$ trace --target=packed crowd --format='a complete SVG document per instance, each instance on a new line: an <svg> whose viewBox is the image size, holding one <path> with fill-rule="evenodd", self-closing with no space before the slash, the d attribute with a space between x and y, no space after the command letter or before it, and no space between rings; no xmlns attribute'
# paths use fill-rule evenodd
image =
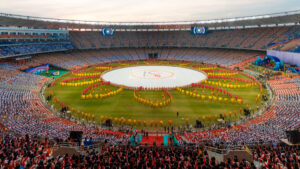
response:
<svg viewBox="0 0 300 169"><path fill-rule="evenodd" d="M89 136L92 135L95 139L100 140L107 140L113 143L126 143L128 139L128 135L123 135L117 138L114 134L110 134L98 132L94 132L95 128L91 127L87 127L81 126L77 124L63 119L52 113L47 109L42 104L39 99L38 92L28 90L0 89L0 103L1 115L2 119L0 121L3 125L7 127L7 130L20 135L24 135L28 134L31 136L39 136L52 138L52 139L57 137L65 140L69 137L69 132L74 130L79 131L83 131L85 136Z"/></svg>
<svg viewBox="0 0 300 169"><path fill-rule="evenodd" d="M260 146L254 147L253 154L254 160L258 161L262 167L269 168L269 169L274 168L274 169L279 168L286 168L299 169L300 165L299 150L300 146L292 146L279 145L275 146Z"/></svg>
<svg viewBox="0 0 300 169"><path fill-rule="evenodd" d="M295 83L300 91L300 78L294 78L292 79L287 80L284 82L289 83Z"/></svg>
<svg viewBox="0 0 300 169"><path fill-rule="evenodd" d="M0 67L0 74L1 74L0 78L0 82L1 82L15 76L19 74L20 72L16 70L2 69Z"/></svg>
<svg viewBox="0 0 300 169"><path fill-rule="evenodd" d="M48 54L47 53L41 54L37 56L32 56L31 58L25 59L19 62L17 61L14 63L9 61L4 63L0 64L0 68L12 70L12 69L16 69L23 70L31 67L38 66L44 64L49 64L66 69L73 69L82 66L86 66L91 65L96 63L116 61L129 60L147 60L149 52L153 52L152 49L118 49L112 50L96 49L98 50L78 51L66 52L62 53L60 52ZM226 49L177 49L167 48L165 49L159 49L158 59L165 60L186 60L198 62L202 62L215 64L219 64L228 66L232 66L246 62L257 56L262 54L261 52L249 51L246 52L242 51L237 51Z"/></svg>
<svg viewBox="0 0 300 169"><path fill-rule="evenodd" d="M69 35L65 33L59 33L61 34L56 33L52 34L46 34L44 33L43 35L39 35L29 34L31 35L25 34L17 34L19 35L13 34L4 34L0 35L0 37L2 40L1 39L0 44L10 44L19 43L11 40L11 39L22 39L29 40L27 39L33 40L42 39L46 40L51 39L68 39L69 37ZM6 40L9 39L12 41ZM22 42L18 42L20 43Z"/></svg>
<svg viewBox="0 0 300 169"><path fill-rule="evenodd" d="M49 79L47 77L26 73L19 73L19 74L9 77L8 77L0 83L0 122L8 131L22 135L38 136L47 137L52 139L57 137L65 140L69 137L69 132L74 130L83 131L85 136L93 136L94 139L101 140L106 140L112 143L118 144L119 143L126 143L128 139L128 135L119 135L102 132L97 128L79 125L70 121L66 120L51 112L46 108L44 106L40 100L39 93L43 83ZM4 75L0 76L4 78Z"/></svg>
<svg viewBox="0 0 300 169"><path fill-rule="evenodd" d="M3 137L0 143L0 167L5 169L14 168L18 169L21 168L27 169L32 168L42 169L81 168L106 168L125 169L129 168L150 169L176 169L180 168L193 169L208 169L212 168L217 169L231 169L235 168L250 169L264 169L268 168L278 169L289 168L297 169L300 167L299 156L299 147L282 145L272 146L254 146L250 152L254 159L253 163L237 156L219 161L212 155L210 155L204 146L196 147L197 146L175 147L141 147L137 146L111 145L104 144L98 149L89 149L80 153L71 154L65 153L57 156L53 156L53 151L57 148L58 142L53 141L46 139L36 139L32 138L27 135L23 137L13 137L8 135Z"/></svg>
<svg viewBox="0 0 300 169"><path fill-rule="evenodd" d="M300 91L298 86L294 83L299 81L299 77L290 78L286 77L280 77L280 79L270 80L269 82L274 91L276 95L275 101L271 107L262 115L242 124L243 127L238 127L236 126L229 128L228 127L216 130L204 131L186 135L187 140L194 143L199 142L203 140L209 140L216 144L223 142L225 142L230 145L252 144L263 143L270 143L277 144L280 139L286 138L285 131L288 130L300 130L300 106L299 108L300 100Z"/></svg>
<svg viewBox="0 0 300 169"><path fill-rule="evenodd" d="M237 51L222 49L213 50L209 49L175 49L169 48L171 49L165 48L167 49L159 49L158 59L163 60L182 60L198 62L202 62L214 64L218 64L228 66L237 64L255 57L263 53L258 52L249 52ZM79 51L75 51L71 53L73 56L77 56L77 59L73 61L63 62L57 65L67 68L74 67L75 63L82 62L86 62L85 64L97 63L104 62L108 62L124 60L144 60L148 58L148 53L153 52L153 49L118 49L114 50L99 50Z"/></svg>
<svg viewBox="0 0 300 169"><path fill-rule="evenodd" d="M73 49L73 46L69 43L56 43L54 44L40 44L24 45L10 46L6 46L0 47L0 57L3 56L13 56L22 55L39 53L46 52L57 51L68 50Z"/></svg>
<svg viewBox="0 0 300 169"><path fill-rule="evenodd" d="M15 70L16 69L14 65L6 63L0 63L0 69L13 70Z"/></svg>
<svg viewBox="0 0 300 169"><path fill-rule="evenodd" d="M37 86L41 86L43 81L43 79L47 79L45 77L32 74L24 73L23 72L13 76L12 76L1 82L0 83L8 86L13 85L21 86L25 89L29 87Z"/></svg>
<svg viewBox="0 0 300 169"><path fill-rule="evenodd" d="M0 63L0 131L2 135L0 146L0 168L58 168L165 168L200 168L204 169L213 168L272 168L276 169L291 168L295 169L299 168L299 146L285 146L280 144L279 140L286 137L285 130L300 130L300 77L291 78L285 77L268 81L276 95L275 103L261 116L237 126L190 133L184 133L183 137L189 142L195 144L190 147L169 147L165 148L120 146L128 143L130 134L117 131L107 131L94 126L85 126L66 120L51 112L41 103L38 91L47 78L30 74L22 73L16 69L22 70L30 67L47 63L67 69L71 69L81 66L87 66L95 63L128 60L134 60L147 59L148 55L153 49L138 49L92 50L66 53L44 54L37 57L33 57L28 61L12 64ZM290 40L299 37L299 25L291 27L263 28L221 31L217 30L205 35L205 38L196 38L188 32L150 32L146 34L142 32L117 32L113 37L105 37L99 32L71 32L70 35L75 48L82 49L125 47L205 47L251 49L265 49L276 42L286 39ZM194 61L230 66L246 62L261 54L260 52L238 51L223 49L181 49L166 48L158 50L158 59ZM99 151L90 150L80 155L66 155L53 157L52 152L58 144L52 141L57 138L70 142L69 131L83 131L83 137L91 137L96 141L107 142L112 145L103 145ZM69 50L74 48L70 42L9 43L2 41L0 49L0 57L24 55L47 52ZM252 154L256 163L252 163L242 159L227 159L223 162L217 161L215 157L210 157L203 147L198 147L203 141L209 141L213 146L223 143L227 146L244 145L253 145ZM175 136L181 144L185 142L177 132ZM263 144L272 143L272 146L254 146L258 143ZM48 139L41 140L32 139L37 136ZM3 136L8 132L13 135Z"/></svg>
<svg viewBox="0 0 300 169"><path fill-rule="evenodd" d="M293 78L282 77L279 79L269 81L276 95L276 102L263 115L241 125L228 128L229 127L214 130L197 132L185 136L189 142L198 143L204 140L209 140L217 144L221 142L225 142L230 145L253 144L260 142L266 143L270 142L277 143L280 139L285 138L285 130L292 129L298 129L300 124L299 103L299 77ZM87 127L81 127L74 123L70 123L58 117L47 110L39 100L38 92L33 92L38 90L45 81L45 77L23 73L18 74L0 82L0 85L5 86L5 88L1 89L0 100L1 115L5 115L7 119L2 122L5 125L11 130L16 132L27 131L31 135L39 134L44 136L53 137L58 135L62 138L67 138L69 131L75 129L85 131L85 136L94 129ZM108 62L122 59L118 56L113 56L109 57L104 55L103 57L99 58L103 62ZM95 135L95 137L102 138L106 138L110 140L114 140L114 135ZM140 55L127 57L129 59L139 59ZM83 58L81 52L72 57ZM123 139L116 139L115 143L122 141L126 142L127 138ZM15 86L20 86L16 90ZM86 60L93 57L87 57ZM173 55L169 54L168 57Z"/></svg>
<svg viewBox="0 0 300 169"><path fill-rule="evenodd" d="M102 147L101 152L90 151L86 155L76 156L70 156L66 155L62 157L53 158L49 152L44 149L51 149L51 145L45 145L32 140L28 138L6 138L8 141L1 143L0 152L0 162L3 167L13 168L21 165L25 168L70 168L84 167L85 168L103 167L114 168L223 168L255 168L255 165L245 161L229 160L223 163L217 161L213 158L209 158L204 152L200 154L198 149L194 147L158 149L154 150L136 147L126 147L118 146ZM129 139L129 134L116 132L106 132L96 127L83 126L66 120L54 114L44 107L39 98L39 89L46 78L36 75L21 73L4 78L0 85L0 122L9 132L26 137L27 133L30 137L35 136L45 137L50 139L59 138L64 140L68 140L69 132L74 130L83 131L84 136L90 136L95 140L106 141L115 145L122 144L127 144ZM279 144L279 140L286 137L285 130L296 130L300 128L299 85L299 77L290 78L288 77L280 77L269 82L276 95L275 103L261 116L237 126L192 133L185 133L184 137L190 142L198 144L206 140L211 142L214 146L224 142L226 146L247 144L247 145L272 143L275 147ZM263 167L270 168L270 164L273 168L293 167L295 168L299 167L299 159L295 159L295 154L300 153L294 148L290 149L285 147L267 148L260 147L254 150L254 158L261 163ZM118 56L104 56L96 59L102 62L116 61L125 58ZM72 56L72 58L80 58L86 61L95 57L82 57L79 52L78 56ZM130 55L127 59L140 59L142 55ZM168 58L180 58L179 56L168 54ZM28 148L26 150L18 149L11 145ZM6 70L11 67L4 64L2 67ZM82 62L69 63L72 65L81 64ZM132 161L133 157L138 160ZM73 67L65 64L66 67ZM187 57L192 59L197 57ZM9 150L7 147L14 148ZM67 63L71 60L66 60ZM283 151L283 153L277 153Z"/></svg>

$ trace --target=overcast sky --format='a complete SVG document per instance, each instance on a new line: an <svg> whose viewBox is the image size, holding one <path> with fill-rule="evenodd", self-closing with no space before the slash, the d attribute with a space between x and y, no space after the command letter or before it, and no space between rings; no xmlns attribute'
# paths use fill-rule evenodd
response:
<svg viewBox="0 0 300 169"><path fill-rule="evenodd" d="M146 21L171 21L194 20L199 20L234 17L264 14L287 11L296 10L300 10L300 0L0 0L0 12L33 16L50 17L54 18L67 19L87 20L94 21Z"/></svg>

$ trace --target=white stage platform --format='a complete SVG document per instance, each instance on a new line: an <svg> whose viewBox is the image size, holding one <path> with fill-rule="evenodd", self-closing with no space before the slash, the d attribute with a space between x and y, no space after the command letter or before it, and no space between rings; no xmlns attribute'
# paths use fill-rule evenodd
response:
<svg viewBox="0 0 300 169"><path fill-rule="evenodd" d="M128 67L112 70L103 74L101 78L105 81L109 81L113 84L130 88L135 88L140 87L153 89L154 88L167 88L184 87L189 85L193 83L197 83L203 81L208 77L205 73L195 70L187 68L171 66L135 66L133 67Z"/></svg>

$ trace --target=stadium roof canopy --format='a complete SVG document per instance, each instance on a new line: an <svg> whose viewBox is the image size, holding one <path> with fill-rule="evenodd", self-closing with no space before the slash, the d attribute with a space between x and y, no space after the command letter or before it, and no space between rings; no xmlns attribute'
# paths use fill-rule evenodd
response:
<svg viewBox="0 0 300 169"><path fill-rule="evenodd" d="M159 30L163 29L170 30L182 30L189 29L193 26L205 26L211 29L229 29L240 28L263 27L270 27L290 25L299 25L300 19L300 10L295 10L297 11L292 11L252 16L231 18L227 18L207 20L194 20L188 21L166 22L111 22L93 21L73 20L61 19L27 16L3 13L0 13L0 26L26 27L31 28L63 29L74 30L98 30L104 28L111 28L118 29L121 31L138 29L142 29L142 31L149 30Z"/></svg>

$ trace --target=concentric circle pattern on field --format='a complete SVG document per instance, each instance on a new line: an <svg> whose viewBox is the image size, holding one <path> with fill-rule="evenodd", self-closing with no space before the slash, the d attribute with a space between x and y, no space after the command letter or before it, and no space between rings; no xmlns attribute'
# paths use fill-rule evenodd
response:
<svg viewBox="0 0 300 169"><path fill-rule="evenodd" d="M102 75L102 79L106 81L110 81L112 84L121 85L128 87L134 88L138 87L151 88L169 88L182 87L205 80L207 76L202 72L186 68L181 67L167 66L137 66L133 67L129 67L117 69L107 72Z"/></svg>

